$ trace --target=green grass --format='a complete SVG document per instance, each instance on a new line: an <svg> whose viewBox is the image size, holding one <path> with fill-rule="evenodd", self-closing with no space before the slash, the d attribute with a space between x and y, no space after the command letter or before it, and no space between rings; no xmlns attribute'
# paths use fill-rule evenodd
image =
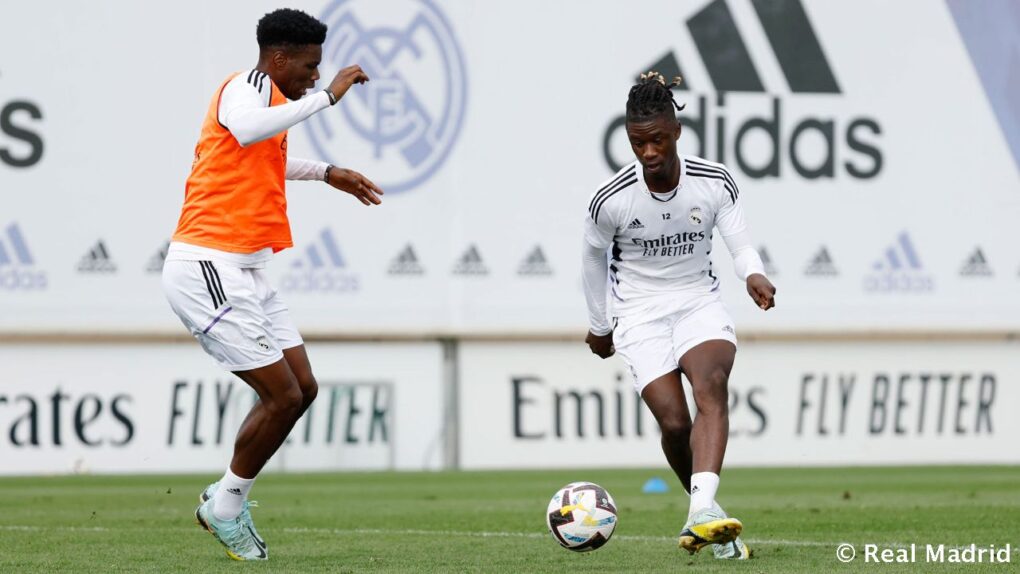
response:
<svg viewBox="0 0 1020 574"><path fill-rule="evenodd" d="M687 498L673 479L671 494L643 495L640 486L651 476L669 477L661 470L625 470L269 475L259 478L252 495L262 503L252 514L272 553L270 562L242 564L230 561L213 538L193 523L197 495L212 476L83 476L0 479L0 572L267 572L786 572L1016 572L1020 567L1020 550L1014 550L1012 564L862 564L862 544L1020 545L1020 467L918 467L910 468L778 469L734 469L724 471L720 501L730 514L741 519L755 558L745 563L716 562L709 551L690 557L676 548L674 539L686 514ZM618 502L620 524L609 545L593 553L577 554L561 549L545 531L543 511L557 487L574 480L589 480L605 486ZM858 545L858 560L848 565L836 561L835 550L840 541Z"/></svg>

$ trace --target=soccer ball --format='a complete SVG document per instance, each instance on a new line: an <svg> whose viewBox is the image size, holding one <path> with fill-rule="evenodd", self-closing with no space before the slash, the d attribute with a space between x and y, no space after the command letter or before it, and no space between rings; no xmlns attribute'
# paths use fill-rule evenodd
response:
<svg viewBox="0 0 1020 574"><path fill-rule="evenodd" d="M607 543L616 528L617 522L616 506L612 498L605 489L596 484L588 482L573 482L559 489L552 498L547 509L547 525L551 533L560 545L572 551L583 552L598 549Z"/></svg>

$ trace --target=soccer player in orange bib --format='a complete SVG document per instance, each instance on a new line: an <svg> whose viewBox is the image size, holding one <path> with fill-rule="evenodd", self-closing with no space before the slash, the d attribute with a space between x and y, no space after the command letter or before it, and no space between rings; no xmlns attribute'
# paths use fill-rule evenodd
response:
<svg viewBox="0 0 1020 574"><path fill-rule="evenodd" d="M237 375L257 392L259 399L241 425L236 438L233 457L222 478L203 490L196 520L226 547L228 556L237 560L267 560L268 548L254 527L247 498L255 478L317 395L317 386L303 343L286 306L263 272L274 253L293 246L286 208L285 180L321 180L370 206L380 204L381 189L359 173L320 162L287 157L287 129L337 103L352 86L370 80L357 64L340 70L325 90L306 94L316 83L327 26L300 10L280 9L265 15L256 26L260 57L255 68L229 76L214 94L203 123L191 173L187 181L183 209L163 268L163 289L175 313L204 348L221 366Z"/></svg>

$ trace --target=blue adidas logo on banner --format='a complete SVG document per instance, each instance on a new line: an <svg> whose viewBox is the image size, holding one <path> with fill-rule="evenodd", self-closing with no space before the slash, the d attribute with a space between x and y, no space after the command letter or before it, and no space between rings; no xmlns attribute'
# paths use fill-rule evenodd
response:
<svg viewBox="0 0 1020 574"><path fill-rule="evenodd" d="M338 245L331 229L327 228L321 231L318 242L306 247L303 258L293 262L291 266L296 269L302 269L308 267L315 269L326 267L338 268L345 267L344 261L340 253Z"/></svg>
<svg viewBox="0 0 1020 574"><path fill-rule="evenodd" d="M44 290L47 286L47 276L45 272L34 269L35 263L24 237L17 223L12 223L4 231L0 239L0 290L12 291L17 290Z"/></svg>
<svg viewBox="0 0 1020 574"><path fill-rule="evenodd" d="M934 290L934 279L929 275L925 273L917 252L907 232L903 231L899 234L895 243L887 248L882 256L872 264L873 272L864 278L864 287L866 291L875 292L930 292Z"/></svg>
<svg viewBox="0 0 1020 574"><path fill-rule="evenodd" d="M290 270L282 277L281 286L286 291L346 293L357 292L360 288L360 282L358 277L347 270L347 266L340 249L339 244L330 228L324 228L313 242L302 250L299 258L291 263Z"/></svg>

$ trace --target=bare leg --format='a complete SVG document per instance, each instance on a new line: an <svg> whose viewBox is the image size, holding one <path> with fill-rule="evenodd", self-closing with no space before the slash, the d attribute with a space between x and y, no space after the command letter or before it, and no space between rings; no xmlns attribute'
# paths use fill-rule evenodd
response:
<svg viewBox="0 0 1020 574"><path fill-rule="evenodd" d="M318 386L313 374L304 344L299 346L283 350L284 358L296 378L302 393L303 399L303 403L301 411L301 416L305 412L317 396Z"/></svg>
<svg viewBox="0 0 1020 574"><path fill-rule="evenodd" d="M304 345L283 350L284 360L297 380L302 396L302 403L300 411L279 443L270 455L274 454L293 427L317 396L318 385L312 374L311 368ZM260 421L266 417L264 405L260 397L242 423L235 441L235 454L231 464L231 469L237 474L238 445L243 444L244 449L251 442L253 429L252 424L258 425ZM268 461L268 457L258 466L259 470ZM234 373L243 379L242 373ZM241 465L245 464L243 453Z"/></svg>
<svg viewBox="0 0 1020 574"><path fill-rule="evenodd" d="M661 429L661 442L663 451L670 466L687 491L690 492L690 481L692 470L691 432L692 428L691 418L683 389L679 371L673 371L654 380L642 390L642 398L655 417Z"/></svg>
<svg viewBox="0 0 1020 574"><path fill-rule="evenodd" d="M729 427L728 414L728 378L735 358L736 348L731 342L723 340L712 340L700 344L688 351L680 360L680 367L691 383L697 411L691 436L691 444L693 451L693 472L710 472L719 475L727 444Z"/></svg>
<svg viewBox="0 0 1020 574"><path fill-rule="evenodd" d="M254 478L284 441L303 411L304 398L296 378L285 359L267 366L247 371L234 372L258 393L259 400L246 417L239 430L235 442L234 454L230 466L232 473L243 478Z"/></svg>

